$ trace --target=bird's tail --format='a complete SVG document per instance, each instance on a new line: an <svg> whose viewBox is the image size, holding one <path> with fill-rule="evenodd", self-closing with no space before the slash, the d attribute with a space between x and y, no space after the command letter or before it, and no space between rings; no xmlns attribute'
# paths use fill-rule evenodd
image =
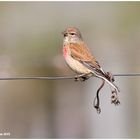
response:
<svg viewBox="0 0 140 140"><path fill-rule="evenodd" d="M119 92L120 92L119 88L113 83L114 81L114 77L112 81L112 77L111 78L110 75L111 74L111 77L112 75L113 74L109 73L107 72L105 76L101 76L101 78L105 80L110 86L111 84L111 88L112 87L118 91Z"/></svg>
<svg viewBox="0 0 140 140"><path fill-rule="evenodd" d="M93 75L95 75L95 76L104 80L113 88L117 91L120 92L119 88L114 84L114 79L113 75L109 72L105 72L99 65L99 68L97 68L89 63L81 61L80 61L83 65L92 71Z"/></svg>
<svg viewBox="0 0 140 140"><path fill-rule="evenodd" d="M104 80L113 88L117 91L120 92L119 88L114 84L114 79L113 75L109 72L105 72L102 70L101 69L100 73L94 71L93 73L95 76Z"/></svg>

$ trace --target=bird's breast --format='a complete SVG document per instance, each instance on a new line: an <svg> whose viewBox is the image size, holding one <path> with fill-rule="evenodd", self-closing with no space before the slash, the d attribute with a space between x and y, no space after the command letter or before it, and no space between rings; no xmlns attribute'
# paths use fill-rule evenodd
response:
<svg viewBox="0 0 140 140"><path fill-rule="evenodd" d="M64 45L63 48L63 55L65 59L66 62L70 68L76 72L81 74L82 73L92 73L90 72L92 71L87 68L77 60L72 57L71 54L69 45Z"/></svg>
<svg viewBox="0 0 140 140"><path fill-rule="evenodd" d="M63 56L66 58L68 55L69 51L69 47L66 45L64 45L63 48Z"/></svg>

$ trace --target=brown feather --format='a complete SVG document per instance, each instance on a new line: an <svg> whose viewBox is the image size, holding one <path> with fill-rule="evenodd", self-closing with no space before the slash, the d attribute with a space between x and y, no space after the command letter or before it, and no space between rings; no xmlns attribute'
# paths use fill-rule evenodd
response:
<svg viewBox="0 0 140 140"><path fill-rule="evenodd" d="M100 69L100 65L99 64L96 60L92 55L89 50L82 41L80 44L76 43L70 43L69 48L70 48L71 56L75 59L81 61L87 62L88 63L93 67L97 69Z"/></svg>

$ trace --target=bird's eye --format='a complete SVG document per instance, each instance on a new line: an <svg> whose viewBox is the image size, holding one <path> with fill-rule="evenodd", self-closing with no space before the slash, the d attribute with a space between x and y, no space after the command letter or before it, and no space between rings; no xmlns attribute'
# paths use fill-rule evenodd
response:
<svg viewBox="0 0 140 140"><path fill-rule="evenodd" d="M72 36L77 34L73 33L70 33L71 36L72 34Z"/></svg>

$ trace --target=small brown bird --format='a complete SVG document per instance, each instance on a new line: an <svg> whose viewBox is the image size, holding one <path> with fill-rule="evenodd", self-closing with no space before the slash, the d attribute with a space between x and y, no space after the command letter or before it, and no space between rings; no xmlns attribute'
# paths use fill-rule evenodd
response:
<svg viewBox="0 0 140 140"><path fill-rule="evenodd" d="M105 82L106 81L114 90L112 93L116 92L115 93L119 92L119 90L117 86L113 83L114 81L115 80L111 77L109 72L105 72L101 67L100 65L93 55L91 53L84 42L82 36L80 32L77 28L73 27L68 27L63 33L64 38L63 41L63 55L66 61L66 62L70 68L78 74L80 74L80 77L78 78L83 78L81 79L86 80L92 76L93 76L97 77L101 79ZM118 104L119 102L118 98L113 101L114 104Z"/></svg>

